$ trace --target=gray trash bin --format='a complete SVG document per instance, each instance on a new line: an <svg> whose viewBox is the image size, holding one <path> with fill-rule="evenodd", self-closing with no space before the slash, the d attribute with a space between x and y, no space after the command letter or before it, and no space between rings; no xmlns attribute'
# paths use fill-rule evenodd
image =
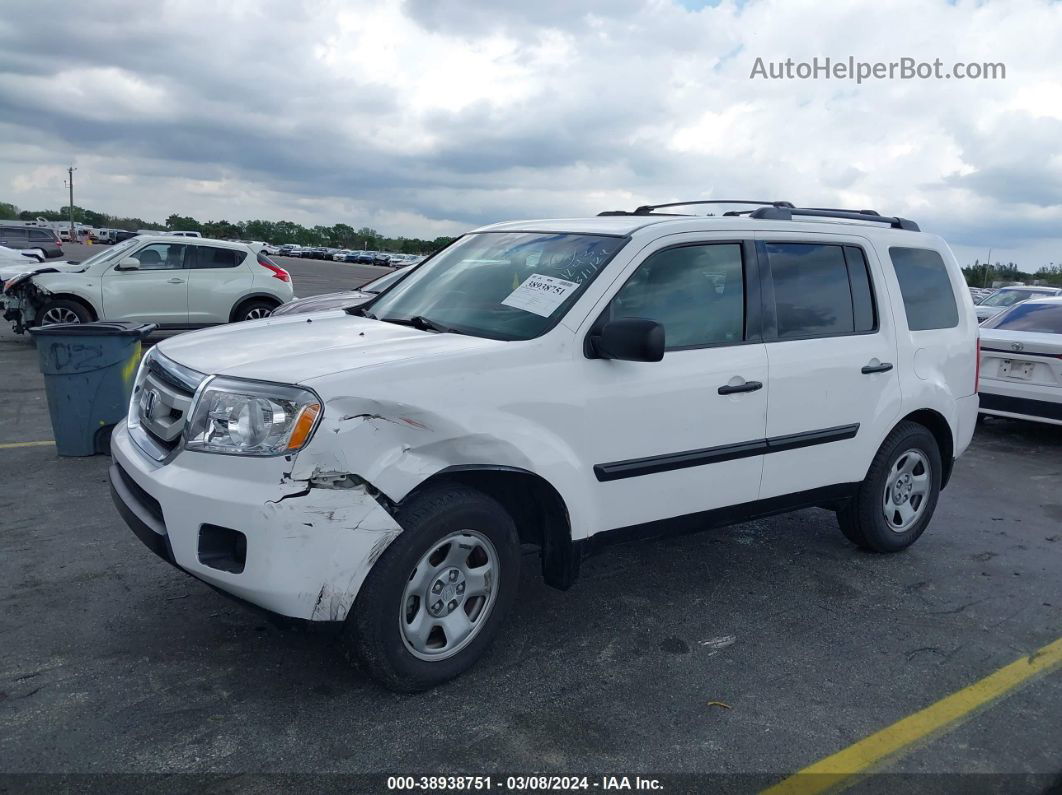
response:
<svg viewBox="0 0 1062 795"><path fill-rule="evenodd" d="M57 451L62 456L86 456L108 451L110 431L126 414L133 384L141 356L141 341L158 326L137 322L101 321L82 324L60 324L29 329L36 342L41 371L44 375L47 398Z"/></svg>

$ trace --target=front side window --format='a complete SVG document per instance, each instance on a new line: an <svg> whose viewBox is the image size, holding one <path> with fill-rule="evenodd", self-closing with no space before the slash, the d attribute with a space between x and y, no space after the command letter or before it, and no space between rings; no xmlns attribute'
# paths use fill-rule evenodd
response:
<svg viewBox="0 0 1062 795"><path fill-rule="evenodd" d="M666 351L677 350L722 344L742 342L744 335L744 289L742 251L740 243L679 246L652 253L610 302L607 319L638 318L653 320L664 326Z"/></svg>
<svg viewBox="0 0 1062 795"><path fill-rule="evenodd" d="M442 251L364 309L365 316L428 330L447 331L504 340L526 340L540 335L557 323L611 258L627 243L626 238L583 234L515 232L511 233L479 233L468 235Z"/></svg>
<svg viewBox="0 0 1062 795"><path fill-rule="evenodd" d="M1057 304L1037 303L1022 303L984 323L984 327L1012 331L1019 331L1035 333L1041 333L1062 334L1062 303Z"/></svg>
<svg viewBox="0 0 1062 795"><path fill-rule="evenodd" d="M154 243L145 246L137 251L133 256L140 261L140 270L172 270L183 269L186 249L190 248L183 244L161 243Z"/></svg>
<svg viewBox="0 0 1062 795"><path fill-rule="evenodd" d="M958 325L958 312L951 281L948 274L946 265L939 253L930 249L891 247L889 251L901 290L908 326L911 331L952 328Z"/></svg>
<svg viewBox="0 0 1062 795"><path fill-rule="evenodd" d="M851 287L843 247L836 245L770 242L765 244L773 285L777 322L777 337L782 340L855 333L856 328Z"/></svg>

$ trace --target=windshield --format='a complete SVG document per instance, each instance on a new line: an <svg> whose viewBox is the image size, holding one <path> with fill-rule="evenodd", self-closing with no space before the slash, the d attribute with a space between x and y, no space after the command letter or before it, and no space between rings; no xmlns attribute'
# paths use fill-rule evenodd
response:
<svg viewBox="0 0 1062 795"><path fill-rule="evenodd" d="M1015 307L984 324L986 328L995 328L1003 330L1042 333L1062 334L1062 304L1032 303L1025 303Z"/></svg>
<svg viewBox="0 0 1062 795"><path fill-rule="evenodd" d="M1037 293L1025 290L1002 290L990 296L981 303L985 306L994 306L1001 307L1010 306L1021 301L1027 300Z"/></svg>
<svg viewBox="0 0 1062 795"><path fill-rule="evenodd" d="M597 235L538 233L479 233L468 235L420 266L415 273L367 307L367 315L386 321L431 326L460 333L504 340L527 340L544 333L559 320L608 261L625 245L627 239Z"/></svg>
<svg viewBox="0 0 1062 795"><path fill-rule="evenodd" d="M97 263L109 261L134 245L139 242L137 238L133 237L125 240L116 244L112 247L102 251L83 261L81 264L87 268Z"/></svg>

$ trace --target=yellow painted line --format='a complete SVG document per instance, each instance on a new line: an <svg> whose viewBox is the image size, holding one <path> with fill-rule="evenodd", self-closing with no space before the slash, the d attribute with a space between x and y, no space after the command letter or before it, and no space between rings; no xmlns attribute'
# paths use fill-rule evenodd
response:
<svg viewBox="0 0 1062 795"><path fill-rule="evenodd" d="M839 790L853 783L861 776L919 742L941 734L976 711L1007 695L1036 677L1045 674L1062 665L1062 637L1028 656L1015 661L973 684L887 727L844 749L805 768L764 791L761 795L804 795Z"/></svg>
<svg viewBox="0 0 1062 795"><path fill-rule="evenodd" d="M11 449L44 446L54 446L55 442L51 440L45 441L33 441L9 443L0 443L0 449Z"/></svg>

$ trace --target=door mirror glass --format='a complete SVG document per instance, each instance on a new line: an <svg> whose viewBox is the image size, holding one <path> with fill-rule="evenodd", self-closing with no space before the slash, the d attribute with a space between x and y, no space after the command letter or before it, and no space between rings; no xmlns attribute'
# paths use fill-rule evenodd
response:
<svg viewBox="0 0 1062 795"><path fill-rule="evenodd" d="M140 270L140 260L134 257L128 257L121 260L116 267L116 270L123 271Z"/></svg>
<svg viewBox="0 0 1062 795"><path fill-rule="evenodd" d="M655 321L642 318L622 318L605 323L600 334L591 337L593 348L599 358L633 361L654 362L662 360L665 349L665 333L664 326Z"/></svg>

